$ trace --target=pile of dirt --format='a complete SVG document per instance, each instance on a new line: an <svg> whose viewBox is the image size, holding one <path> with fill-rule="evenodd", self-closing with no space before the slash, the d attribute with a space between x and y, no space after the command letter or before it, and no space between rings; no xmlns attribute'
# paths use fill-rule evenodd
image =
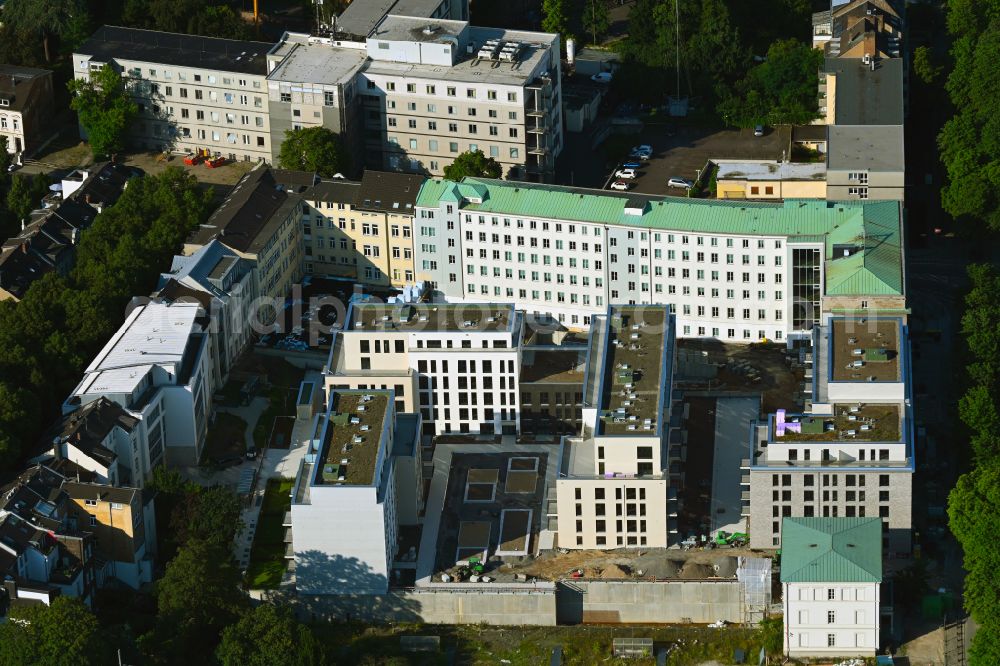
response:
<svg viewBox="0 0 1000 666"><path fill-rule="evenodd" d="M705 579L715 577L715 572L713 567L708 564L698 563L691 561L687 561L679 574L679 578L684 579Z"/></svg>
<svg viewBox="0 0 1000 666"><path fill-rule="evenodd" d="M630 574L618 564L612 563L600 571L599 577L602 579L623 579L630 578Z"/></svg>

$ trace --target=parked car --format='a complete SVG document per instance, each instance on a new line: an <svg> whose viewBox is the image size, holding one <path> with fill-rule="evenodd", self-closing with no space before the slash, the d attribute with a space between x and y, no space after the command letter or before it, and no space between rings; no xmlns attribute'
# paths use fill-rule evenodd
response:
<svg viewBox="0 0 1000 666"><path fill-rule="evenodd" d="M11 173L21 168L22 165L19 164L15 162L12 162L7 168L7 173Z"/></svg>
<svg viewBox="0 0 1000 666"><path fill-rule="evenodd" d="M629 179L633 179L637 177L637 171L633 168L625 168L615 172L615 177L620 178Z"/></svg>
<svg viewBox="0 0 1000 666"><path fill-rule="evenodd" d="M647 144L643 144L632 148L630 154L638 156L644 156L648 159L652 154L653 151L651 146Z"/></svg>
<svg viewBox="0 0 1000 666"><path fill-rule="evenodd" d="M617 180L611 183L610 189L615 190L627 191L631 185L627 181L621 180Z"/></svg>
<svg viewBox="0 0 1000 666"><path fill-rule="evenodd" d="M667 186L671 188L691 189L695 184L691 181L683 178L677 177L673 177L668 180Z"/></svg>
<svg viewBox="0 0 1000 666"><path fill-rule="evenodd" d="M632 160L623 163L621 168L627 168L638 169L642 167L641 162Z"/></svg>
<svg viewBox="0 0 1000 666"><path fill-rule="evenodd" d="M595 82L605 84L609 84L612 79L612 74L609 72L600 72L591 76L590 79Z"/></svg>
<svg viewBox="0 0 1000 666"><path fill-rule="evenodd" d="M756 125L754 128L754 136L756 137L760 137L764 136L764 129L763 125Z"/></svg>

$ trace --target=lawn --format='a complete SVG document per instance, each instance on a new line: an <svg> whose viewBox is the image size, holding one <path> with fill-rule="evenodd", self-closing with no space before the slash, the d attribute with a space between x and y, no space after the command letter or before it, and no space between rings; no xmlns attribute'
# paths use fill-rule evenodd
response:
<svg viewBox="0 0 1000 666"><path fill-rule="evenodd" d="M215 419L215 423L210 426L206 438L206 444L202 459L204 463L235 455L243 456L246 450L245 433L247 423L237 416L223 412L218 412Z"/></svg>
<svg viewBox="0 0 1000 666"><path fill-rule="evenodd" d="M294 483L293 479L268 479L251 551L251 557L246 576L246 584L251 589L272 589L277 588L286 569L283 519L285 512L290 509L290 493Z"/></svg>
<svg viewBox="0 0 1000 666"><path fill-rule="evenodd" d="M671 649L666 664L673 666L687 666L715 660L721 663L732 663L734 649L742 649L755 663L765 636L764 630L734 627L714 629L704 627L578 626L538 627L491 627L476 625L437 626L429 625L407 625L387 626L350 623L319 625L313 628L324 644L332 646L334 661L345 664L396 663L432 664L445 663L443 651L452 647L462 664L505 664L530 666L547 663L553 647L561 645L565 664L654 664L654 659L612 659L611 654L612 639L624 637L649 637L654 639L654 650L663 647ZM442 655L408 656L415 661L407 661L399 647L399 635L436 635L441 637ZM770 642L780 648L781 620L771 627Z"/></svg>

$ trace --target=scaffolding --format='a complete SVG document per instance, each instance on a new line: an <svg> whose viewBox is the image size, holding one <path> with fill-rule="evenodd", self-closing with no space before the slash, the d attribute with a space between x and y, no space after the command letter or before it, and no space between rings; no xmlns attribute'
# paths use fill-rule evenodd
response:
<svg viewBox="0 0 1000 666"><path fill-rule="evenodd" d="M740 590L743 603L744 623L752 625L758 623L766 617L771 603L772 575L772 560L767 558L738 557L737 579L740 583Z"/></svg>

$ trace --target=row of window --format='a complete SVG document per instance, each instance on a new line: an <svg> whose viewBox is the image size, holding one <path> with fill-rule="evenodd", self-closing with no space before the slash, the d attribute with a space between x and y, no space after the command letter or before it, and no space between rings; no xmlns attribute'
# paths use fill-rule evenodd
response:
<svg viewBox="0 0 1000 666"><path fill-rule="evenodd" d="M803 485L807 487L814 487L819 480L821 487L838 487L840 478L844 478L844 485L848 487L865 487L868 474L825 474L808 474L802 475ZM774 473L772 477L772 486L792 487L793 474L780 474ZM879 487L886 487L890 486L890 474L879 474ZM880 450L885 452L887 457L889 450ZM876 449L871 449L873 457Z"/></svg>
<svg viewBox="0 0 1000 666"><path fill-rule="evenodd" d="M574 234L579 230L582 235L603 236L601 227L565 223L527 220L527 229L548 232L553 226L556 233L562 233L565 227L567 233ZM762 250L767 248L767 239L756 239L754 243L749 239L724 238L726 248L737 248L737 239L742 249L749 249L755 244L756 248ZM654 232L653 242L662 242L665 234L667 244L673 244L679 239L680 244L685 245L690 244L691 236L684 234ZM649 241L649 232L642 231L626 230L625 236L627 240L635 240L638 236L639 241ZM519 219L502 218L502 227L525 228L525 220ZM719 247L719 237L708 237L709 247ZM695 236L695 245L700 246L705 245L706 236ZM501 226L501 218L490 216L490 226ZM773 249L783 249L783 240L773 239ZM481 225L486 224L487 216L478 214L476 221ZM463 221L468 224L473 224L473 215L466 213ZM617 245L618 238L612 236L608 243L612 246ZM452 213L452 207L449 206L447 212ZM448 229L454 229L450 221Z"/></svg>
<svg viewBox="0 0 1000 666"><path fill-rule="evenodd" d="M418 93L418 85L414 83L406 83L405 87L401 85L398 90L413 94ZM423 88L422 94L429 95L436 95L438 86L432 84L425 84ZM499 101L498 90L486 90L486 99L490 101ZM458 97L458 89L454 86L445 86L445 95L449 97ZM478 94L476 88L466 88L464 92L467 99L476 99ZM518 95L516 91L507 91L506 96L506 102L517 103ZM397 83L393 81L386 81L385 90L391 92L397 92ZM366 80L366 88L372 90L377 88L377 82L373 80ZM387 49L388 45L381 43L378 48Z"/></svg>
<svg viewBox="0 0 1000 666"><path fill-rule="evenodd" d="M220 84L226 86L232 86L235 80L236 86L245 88L249 85L254 89L261 89L261 81L256 79L251 81L245 78L235 78L224 75L193 73L190 79L196 83L205 82L212 85ZM174 73L169 70L159 70L155 68L148 68L148 77L152 79L162 78L165 82L174 79ZM128 75L134 78L142 78L142 69L138 67L132 67L127 70ZM176 71L176 80L184 82L188 80L188 74L183 71ZM91 70L99 69L101 65L96 63L91 63ZM81 67L86 68L86 61L81 61Z"/></svg>
<svg viewBox="0 0 1000 666"><path fill-rule="evenodd" d="M431 139L427 141L427 152L436 153L440 151L440 142L436 139ZM420 142L417 138L410 138L407 143L409 151L421 151ZM499 146L488 146L489 156L495 158L501 158L501 151ZM448 153L456 154L460 152L460 142L448 142ZM519 159L519 155L520 149L516 147L509 147L507 152L510 159ZM387 137L388 143L394 146L400 147L399 137L391 135ZM480 150L479 144L469 143L467 150L473 152ZM511 131L516 133L516 129Z"/></svg>
<svg viewBox="0 0 1000 666"><path fill-rule="evenodd" d="M232 105L237 104L248 107L252 104L253 108L263 108L263 98L259 96L252 96L252 102L250 95L224 92L220 93L214 90L205 91L199 88L194 88L191 92L193 97L189 96L188 88L180 87L176 90L178 99L206 100L213 102L222 102ZM160 97L161 89L159 83L150 83L148 89L150 95ZM167 85L162 88L164 98L173 98L175 93L173 86ZM137 92L142 92L141 87Z"/></svg>

